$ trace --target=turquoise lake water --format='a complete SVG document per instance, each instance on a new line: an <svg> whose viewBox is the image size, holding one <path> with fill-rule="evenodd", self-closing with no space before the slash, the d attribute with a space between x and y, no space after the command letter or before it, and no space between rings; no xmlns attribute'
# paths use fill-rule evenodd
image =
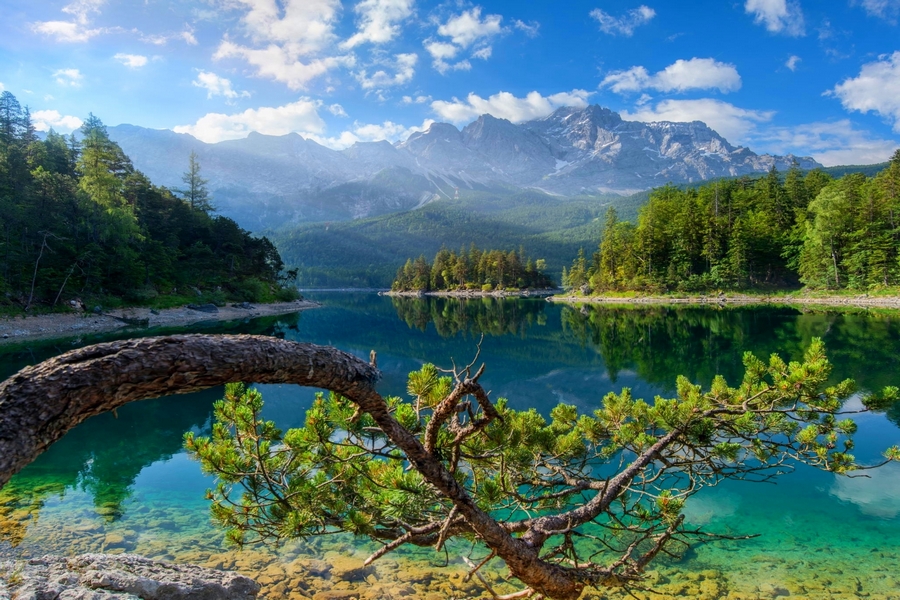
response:
<svg viewBox="0 0 900 600"><path fill-rule="evenodd" d="M482 382L494 398L507 397L516 408L535 407L545 413L560 401L591 411L606 393L630 387L636 397L651 398L671 392L678 373L705 385L719 372L735 383L742 374L741 355L749 350L764 358L774 351L797 360L812 336L825 339L836 379L855 377L862 391L900 382L900 314L887 312L802 312L793 308L617 307L566 307L539 300L390 299L372 294L320 293L321 308L283 317L195 328L205 332L257 333L335 346L367 359L371 348L378 352L382 394L404 394L406 374L427 361L442 367L469 362L483 332L481 359L488 365ZM259 560L228 559L221 532L210 524L204 493L211 483L180 448L184 431L208 432L212 402L222 394L222 389L142 402L93 418L74 429L0 491L0 540L11 542L24 554L128 551L163 558L207 563L250 572L269 567ZM689 522L734 535L761 534L750 540L715 542L695 547L679 560L662 560L654 587L666 597L793 598L900 598L900 465L890 465L860 478L839 477L802 466L773 485L732 482L704 491L689 500L685 511ZM883 448L900 442L900 406L883 413L861 415L854 453L862 463L875 462ZM266 399L265 416L284 428L300 425L315 392L290 386L260 386ZM19 369L74 347L71 341L0 349L0 375L5 378ZM283 563L333 552L366 554L353 540L316 539L287 545L277 551ZM419 552L407 558L432 569L444 559ZM285 586L275 580L263 591L270 597L288 597ZM315 591L295 592L294 597L312 597Z"/></svg>

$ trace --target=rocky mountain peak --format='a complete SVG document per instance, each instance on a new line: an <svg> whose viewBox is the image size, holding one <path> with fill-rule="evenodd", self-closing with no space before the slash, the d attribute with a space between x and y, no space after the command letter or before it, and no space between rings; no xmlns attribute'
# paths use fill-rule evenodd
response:
<svg viewBox="0 0 900 600"><path fill-rule="evenodd" d="M436 123L394 145L384 142L359 143L338 152L295 134L280 136L253 134L244 139L208 145L183 134L123 126L109 128L110 134L133 159L135 165L160 184L178 188L191 150L199 152L204 176L210 180L210 189L222 209L258 213L244 199L254 197L266 207L279 206L270 219L332 220L347 214L353 218L419 206L433 196L451 197L453 187L488 188L532 188L563 196L609 192L628 193L670 183L686 183L769 171L773 166L784 172L796 158L760 155L744 147L735 147L700 120L688 123L627 121L609 108L596 106L560 108L545 118L519 123L484 114L461 130L449 123ZM798 158L801 169L821 166L810 158ZM284 208L292 203L304 208Z"/></svg>

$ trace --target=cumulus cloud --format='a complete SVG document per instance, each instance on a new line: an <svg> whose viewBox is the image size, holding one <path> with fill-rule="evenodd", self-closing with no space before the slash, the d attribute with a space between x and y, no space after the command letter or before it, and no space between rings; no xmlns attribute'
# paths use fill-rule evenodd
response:
<svg viewBox="0 0 900 600"><path fill-rule="evenodd" d="M792 54L785 63L785 65L788 69L795 72L797 68L802 59L798 56Z"/></svg>
<svg viewBox="0 0 900 600"><path fill-rule="evenodd" d="M768 128L753 141L755 146L765 147L767 151L779 154L791 153L811 156L826 166L853 164L871 164L887 161L900 143L896 140L876 138L869 132L856 129L848 119L832 122L817 122L788 127Z"/></svg>
<svg viewBox="0 0 900 600"><path fill-rule="evenodd" d="M183 125L172 128L179 133L187 133L207 143L212 143L228 140L245 138L250 132L257 132L268 135L284 135L295 132L305 135L318 135L325 131L325 123L317 112L322 103L306 98L300 98L298 101L277 107L262 107L228 115L221 113L209 113L200 118L192 125Z"/></svg>
<svg viewBox="0 0 900 600"><path fill-rule="evenodd" d="M477 41L494 36L502 32L502 16L491 14L481 18L481 7L476 7L457 16L452 17L438 28L438 34L451 39L453 43L463 48L467 48Z"/></svg>
<svg viewBox="0 0 900 600"><path fill-rule="evenodd" d="M846 110L866 113L872 111L893 122L894 131L900 132L900 50L890 55L883 55L876 61L863 65L857 77L847 79L825 94L838 97Z"/></svg>
<svg viewBox="0 0 900 600"><path fill-rule="evenodd" d="M741 86L741 78L734 65L717 61L711 58L693 58L689 60L678 60L661 71L651 75L643 66L636 66L624 71L615 71L606 76L599 87L607 87L617 93L637 92L647 89L653 89L665 92L681 92L693 89L718 89L725 93L738 90Z"/></svg>
<svg viewBox="0 0 900 600"><path fill-rule="evenodd" d="M414 97L412 96L403 96L401 100L403 104L424 104L430 102L433 98L429 95L418 95ZM0 91L2 91L2 86L0 86Z"/></svg>
<svg viewBox="0 0 900 600"><path fill-rule="evenodd" d="M504 32L501 15L492 15L481 16L482 7L475 7L460 14L451 17L437 28L437 35L450 39L448 41L430 38L423 42L425 49L431 54L433 67L442 74L455 70L471 70L471 63L466 59L450 62L462 52L471 48L470 57L485 60L492 55L491 39Z"/></svg>
<svg viewBox="0 0 900 600"><path fill-rule="evenodd" d="M732 143L745 144L749 135L756 130L756 124L769 122L774 115L774 111L760 111L744 109L716 99L676 100L668 99L651 106L638 107L634 112L622 111L621 116L625 119L646 122L656 122L660 121L683 122L702 121Z"/></svg>
<svg viewBox="0 0 900 600"><path fill-rule="evenodd" d="M113 58L127 67L134 69L142 67L146 65L148 61L147 56L121 53L116 53Z"/></svg>
<svg viewBox="0 0 900 600"><path fill-rule="evenodd" d="M754 15L754 21L758 24L764 25L769 32L793 36L804 36L804 17L798 2L794 0L745 0L745 12Z"/></svg>
<svg viewBox="0 0 900 600"><path fill-rule="evenodd" d="M38 33L52 37L61 42L84 42L105 31L103 28L90 28L90 14L98 12L106 0L77 0L61 8L63 12L72 16L72 20L68 21L57 20L36 22L31 24L32 30Z"/></svg>
<svg viewBox="0 0 900 600"><path fill-rule="evenodd" d="M222 41L214 55L214 59L239 58L244 60L256 69L257 74L284 83L291 89L302 89L312 80L339 66L352 67L355 62L352 56L330 56L321 54L331 47L336 38L334 27L339 16L340 0L286 0L281 8L274 0L237 0L239 6L249 9L240 20L253 45L244 45L227 38Z"/></svg>
<svg viewBox="0 0 900 600"><path fill-rule="evenodd" d="M628 37L632 36L636 28L649 22L654 18L656 14L655 10L645 5L642 5L637 8L629 10L623 15L619 17L615 17L598 8L593 10L589 13L592 18L598 21L601 31L611 35L622 35Z"/></svg>
<svg viewBox="0 0 900 600"><path fill-rule="evenodd" d="M354 75L362 88L367 90L382 89L389 87L402 85L410 81L413 77L415 73L415 66L418 60L418 55L414 53L395 54L395 60L392 66L394 72L390 73L383 69L380 69L369 75L366 70L362 70Z"/></svg>
<svg viewBox="0 0 900 600"><path fill-rule="evenodd" d="M30 114L35 128L39 131L48 131L52 128L57 131L63 133L69 133L81 127L83 121L78 117L67 115L63 115L55 110L40 110ZM2 86L0 86L0 91L2 91Z"/></svg>
<svg viewBox="0 0 900 600"><path fill-rule="evenodd" d="M58 42L85 42L97 35L104 32L104 29L98 28L91 29L74 22L58 21L47 21L32 23L32 29L36 32L55 38Z"/></svg>
<svg viewBox="0 0 900 600"><path fill-rule="evenodd" d="M442 74L455 70L467 70L471 69L471 63L467 60L463 60L455 62L449 60L455 58L461 49L457 46L451 43L436 41L429 39L423 43L426 50L432 57L432 66Z"/></svg>
<svg viewBox="0 0 900 600"><path fill-rule="evenodd" d="M311 80L341 66L352 67L356 60L351 56L335 56L319 58L312 58L304 62L288 47L272 44L260 49L249 48L226 40L221 43L214 55L215 60L233 57L241 58L256 68L257 74L283 83L293 90L303 89Z"/></svg>
<svg viewBox="0 0 900 600"><path fill-rule="evenodd" d="M222 96L230 101L241 97L250 97L250 93L246 91L238 91L233 88L230 80L219 76L214 73L200 70L198 74L197 79L192 82L193 85L207 90L207 98L210 99L216 96Z"/></svg>
<svg viewBox="0 0 900 600"><path fill-rule="evenodd" d="M71 68L69 69L62 69L54 71L53 76L56 82L60 85L72 87L80 87L83 76L78 69Z"/></svg>
<svg viewBox="0 0 900 600"><path fill-rule="evenodd" d="M340 45L345 48L352 48L363 43L381 44L392 40L400 33L399 23L409 17L412 13L413 0L364 0L354 7L354 12L358 13L358 31Z"/></svg>
<svg viewBox="0 0 900 600"><path fill-rule="evenodd" d="M885 20L892 24L896 23L898 15L900 15L900 0L860 0L855 4L861 4L864 10L871 16Z"/></svg>
<svg viewBox="0 0 900 600"><path fill-rule="evenodd" d="M576 89L569 92L559 93L544 97L538 91L532 91L523 98L519 98L508 92L500 92L485 99L471 92L464 101L454 97L451 101L432 101L431 108L441 119L454 123L463 123L468 122L483 114L490 114L495 117L507 119L512 122L521 122L547 116L559 107L572 106L582 107L587 106L590 93L584 90Z"/></svg>

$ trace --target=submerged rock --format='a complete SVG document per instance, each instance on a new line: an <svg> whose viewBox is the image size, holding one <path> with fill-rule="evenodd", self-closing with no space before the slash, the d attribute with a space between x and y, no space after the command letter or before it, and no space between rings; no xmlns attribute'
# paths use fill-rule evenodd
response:
<svg viewBox="0 0 900 600"><path fill-rule="evenodd" d="M62 597L73 600L126 600L251 600L256 598L261 586L247 576L191 565L183 565L153 560L135 555L87 554L70 558L49 555L24 561L0 561L0 571L10 574L7 579L12 597L18 600L39 600Z"/></svg>

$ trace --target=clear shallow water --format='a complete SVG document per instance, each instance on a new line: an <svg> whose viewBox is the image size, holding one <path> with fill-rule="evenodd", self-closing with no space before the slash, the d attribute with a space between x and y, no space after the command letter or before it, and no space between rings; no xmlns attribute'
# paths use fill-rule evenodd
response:
<svg viewBox="0 0 900 600"><path fill-rule="evenodd" d="M775 351L796 359L813 336L824 337L838 378L855 377L864 390L900 382L900 314L803 313L789 308L716 310L699 307L667 308L569 308L537 300L514 300L388 299L369 294L320 294L323 308L285 317L204 328L208 331L265 333L290 339L333 345L363 357L377 349L384 394L403 394L406 374L428 360L443 366L470 361L481 332L485 332L481 357L488 365L482 381L495 397L505 396L518 408L534 406L545 413L560 400L590 411L605 393L630 386L637 397L669 393L679 372L705 384L718 372L735 381L742 375L741 356L747 349L763 357ZM150 556L236 568L259 577L269 597L312 597L320 590L339 590L348 585L337 577L303 578L296 571L318 557L363 556L372 549L340 537L287 544L275 552L230 552L222 543L222 534L210 524L203 494L210 482L180 449L184 430L208 431L212 404L222 390L135 403L83 423L0 490L0 537L16 544L25 554L135 551ZM662 561L653 574L652 587L670 597L800 598L900 598L900 469L892 466L852 480L802 468L773 485L730 483L702 493L687 503L688 520L733 535L762 534L756 539L699 545L680 561ZM363 588L370 598L410 596L423 597L430 592L449 597L430 575L446 557L420 551L385 561ZM860 417L856 456L873 462L883 448L900 442L900 407L889 412ZM267 416L283 427L299 425L315 391L288 386L263 386ZM23 367L73 347L67 342L0 351L0 375L5 377ZM482 590L454 581L453 595L474 598Z"/></svg>

